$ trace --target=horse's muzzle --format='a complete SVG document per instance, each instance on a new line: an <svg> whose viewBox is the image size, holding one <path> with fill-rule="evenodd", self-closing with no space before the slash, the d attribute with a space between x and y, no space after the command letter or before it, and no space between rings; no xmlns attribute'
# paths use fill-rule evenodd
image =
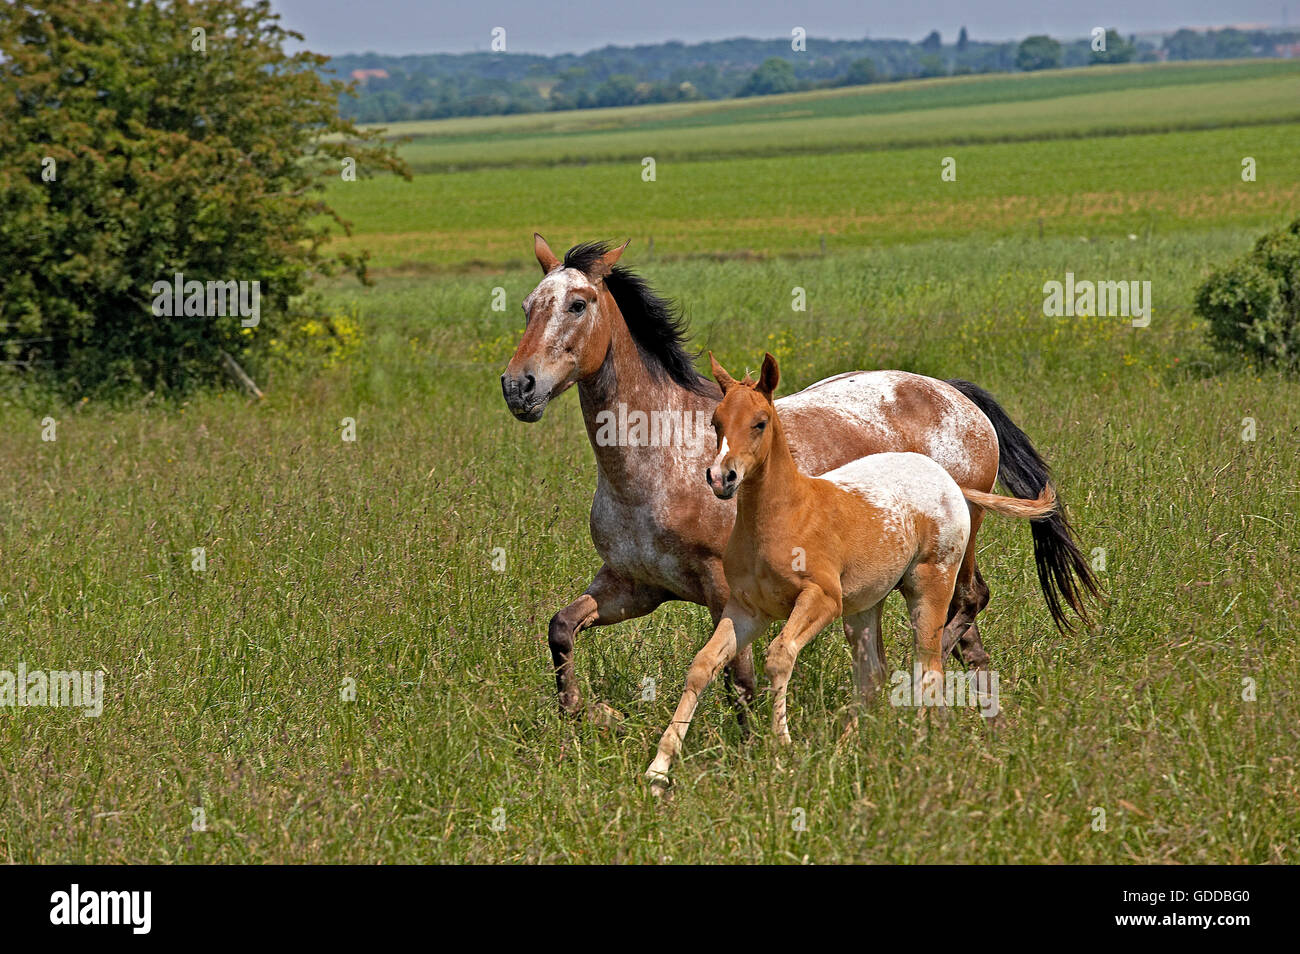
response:
<svg viewBox="0 0 1300 954"><path fill-rule="evenodd" d="M734 496L739 485L739 477L735 469L730 469L724 473L720 468L716 474L713 469L706 469L706 481L717 497L724 500L730 499Z"/></svg>
<svg viewBox="0 0 1300 954"><path fill-rule="evenodd" d="M548 400L549 394L539 393L534 376L528 373L520 373L512 374L508 372L501 377L503 395L509 409L517 419L527 422L535 422L543 416Z"/></svg>

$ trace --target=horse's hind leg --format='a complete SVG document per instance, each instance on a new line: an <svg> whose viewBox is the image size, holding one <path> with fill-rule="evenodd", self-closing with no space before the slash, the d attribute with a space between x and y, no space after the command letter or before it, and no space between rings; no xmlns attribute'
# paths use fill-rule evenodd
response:
<svg viewBox="0 0 1300 954"><path fill-rule="evenodd" d="M878 692L887 683L887 675L881 622L883 609L883 600L875 606L858 614L844 616L844 630L851 656L855 689L855 704L851 709L852 715L844 729L838 744L844 744L856 731L859 720L859 710L873 700Z"/></svg>
<svg viewBox="0 0 1300 954"><path fill-rule="evenodd" d="M943 677L943 636L949 605L952 599L959 566L936 563L923 563L914 566L904 578L902 588L907 603L914 632L914 665L917 677L914 689L914 699L924 700L937 691L942 699Z"/></svg>
<svg viewBox="0 0 1300 954"><path fill-rule="evenodd" d="M959 647L963 661L974 670L988 670L991 659L990 654L984 649L979 631L977 618L972 618L970 625L959 637ZM990 591L976 566L971 586L970 598L974 599L974 616L983 611L989 601Z"/></svg>
<svg viewBox="0 0 1300 954"><path fill-rule="evenodd" d="M844 629L852 656L854 680L859 702L866 703L887 683L887 676L882 631L883 601L875 606L860 613L844 617Z"/></svg>
<svg viewBox="0 0 1300 954"><path fill-rule="evenodd" d="M983 508L971 505L970 510L971 528L967 546L959 569L943 635L943 653L949 653L968 666L977 670L987 669L991 658L981 643L976 617L988 603L989 591L976 565L976 535L984 517Z"/></svg>
<svg viewBox="0 0 1300 954"><path fill-rule="evenodd" d="M607 566L602 566L584 594L554 615L550 622L547 637L554 668L560 709L567 714L573 715L582 712L582 700L577 684L573 656L574 637L588 627L607 625L646 615L672 596L665 590L625 580Z"/></svg>

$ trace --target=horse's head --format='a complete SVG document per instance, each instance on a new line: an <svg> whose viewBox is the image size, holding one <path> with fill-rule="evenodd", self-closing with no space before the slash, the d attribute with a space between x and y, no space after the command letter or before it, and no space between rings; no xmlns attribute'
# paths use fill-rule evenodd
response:
<svg viewBox="0 0 1300 954"><path fill-rule="evenodd" d="M628 243L596 256L581 269L564 266L540 235L535 235L534 251L545 276L523 302L526 319L525 333L501 378L504 397L512 413L520 420L531 422L541 419L548 403L570 386L597 373L605 360L612 337L611 321L616 318L617 306L603 283Z"/></svg>
<svg viewBox="0 0 1300 954"><path fill-rule="evenodd" d="M711 372L723 391L723 398L713 414L712 422L717 438L717 455L706 472L706 480L717 497L727 499L733 497L746 474L761 466L771 452L777 419L772 397L779 380L779 369L775 358L769 353L765 354L758 382L753 382L747 377L742 381L735 381L710 353Z"/></svg>

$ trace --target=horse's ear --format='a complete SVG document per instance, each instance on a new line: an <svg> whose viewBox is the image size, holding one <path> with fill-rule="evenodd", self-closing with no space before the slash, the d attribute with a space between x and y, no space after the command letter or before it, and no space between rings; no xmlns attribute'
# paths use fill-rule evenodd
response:
<svg viewBox="0 0 1300 954"><path fill-rule="evenodd" d="M534 250L544 275L548 273L560 265L560 261L540 234L534 233Z"/></svg>
<svg viewBox="0 0 1300 954"><path fill-rule="evenodd" d="M761 368L759 380L757 386L757 390L771 400L779 381L779 368L776 360L771 353L765 353L765 357Z"/></svg>
<svg viewBox="0 0 1300 954"><path fill-rule="evenodd" d="M735 381L714 357L710 350L709 355L711 370L713 376L721 388L724 394L737 383Z"/></svg>
<svg viewBox="0 0 1300 954"><path fill-rule="evenodd" d="M619 246L607 252L595 261L592 268L593 277L602 278L609 274L629 244L631 239Z"/></svg>

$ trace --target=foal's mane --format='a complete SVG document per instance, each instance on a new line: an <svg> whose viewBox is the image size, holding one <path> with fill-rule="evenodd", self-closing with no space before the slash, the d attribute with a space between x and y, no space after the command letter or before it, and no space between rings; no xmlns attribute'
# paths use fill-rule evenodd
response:
<svg viewBox="0 0 1300 954"><path fill-rule="evenodd" d="M680 386L695 393L717 396L716 386L696 370L693 362L698 353L687 350L688 324L679 304L656 294L643 278L626 268L616 264L603 280L619 309L645 364L655 377L667 377ZM594 280L594 264L611 249L608 243L590 242L573 246L564 256L563 267L577 269Z"/></svg>

